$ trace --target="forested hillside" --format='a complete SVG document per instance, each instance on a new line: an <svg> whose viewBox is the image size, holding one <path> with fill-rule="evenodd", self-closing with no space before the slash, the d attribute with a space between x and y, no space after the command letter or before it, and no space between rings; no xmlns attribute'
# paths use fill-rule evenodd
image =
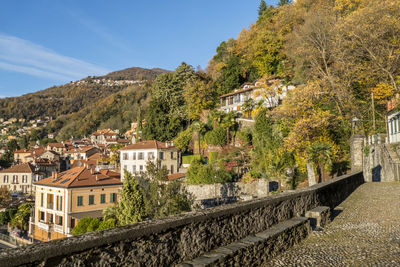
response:
<svg viewBox="0 0 400 267"><path fill-rule="evenodd" d="M112 85L93 82L93 77L89 77L79 82L70 83L60 86L56 86L37 92L28 94L18 97L13 97L0 99L0 117L7 118L22 118L31 119L46 116L56 117L80 111L82 109L87 109L93 104L98 102L106 97L121 91L128 87L128 84L118 84ZM167 72L166 70L156 69L129 68L121 71L113 72L104 76L96 77L96 79L126 80L137 81L153 81L158 74Z"/></svg>

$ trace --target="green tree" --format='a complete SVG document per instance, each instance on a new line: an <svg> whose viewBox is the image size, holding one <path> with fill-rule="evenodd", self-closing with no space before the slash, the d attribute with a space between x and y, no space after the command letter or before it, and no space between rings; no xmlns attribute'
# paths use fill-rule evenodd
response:
<svg viewBox="0 0 400 267"><path fill-rule="evenodd" d="M226 171L223 166L216 166L209 164L204 166L201 161L197 160L193 160L188 170L186 180L188 184L205 184L224 183L233 182L233 176L231 172Z"/></svg>
<svg viewBox="0 0 400 267"><path fill-rule="evenodd" d="M11 194L9 190L5 187L1 187L0 190L0 208L3 208L8 207L9 204L12 198L11 199Z"/></svg>
<svg viewBox="0 0 400 267"><path fill-rule="evenodd" d="M223 146L227 144L227 139L226 132L223 127L219 127L215 129L206 133L205 136L205 140L207 144L212 145L219 146Z"/></svg>
<svg viewBox="0 0 400 267"><path fill-rule="evenodd" d="M293 1L289 0L280 0L278 4L278 6L283 6L291 3Z"/></svg>
<svg viewBox="0 0 400 267"><path fill-rule="evenodd" d="M144 195L143 189L140 185L138 179L129 172L125 171L125 179L123 185L123 189L121 193L121 200L118 205L117 214L117 218L120 225L124 225L128 224L142 221L147 216L145 208Z"/></svg>
<svg viewBox="0 0 400 267"><path fill-rule="evenodd" d="M116 219L109 219L107 220L101 221L97 229L97 231L103 230L116 227L117 226L117 222Z"/></svg>
<svg viewBox="0 0 400 267"><path fill-rule="evenodd" d="M17 213L15 214L11 220L11 226L13 227L17 227L23 231L27 231L28 230L29 222L29 217L30 217L33 210L32 204L28 203L24 203L18 207Z"/></svg>
<svg viewBox="0 0 400 267"><path fill-rule="evenodd" d="M263 0L261 0L260 4L258 8L258 15L260 16L264 15L262 14L267 10L267 6L265 1Z"/></svg>

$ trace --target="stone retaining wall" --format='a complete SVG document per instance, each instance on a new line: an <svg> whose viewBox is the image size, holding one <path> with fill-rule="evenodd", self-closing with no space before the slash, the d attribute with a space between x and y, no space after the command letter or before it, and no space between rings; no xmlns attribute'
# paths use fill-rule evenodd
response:
<svg viewBox="0 0 400 267"><path fill-rule="evenodd" d="M167 266L193 259L206 252L219 247L224 246L244 238L249 235L264 231L273 225L291 218L302 215L307 211L318 206L328 206L332 208L339 204L363 182L363 174L359 172L333 179L306 189L276 195L247 202L237 203L206 210L187 213L158 220L144 222L112 229L49 242L31 245L16 249L8 249L0 251L0 266L36 265L49 266L90 266L94 265L109 266L119 266L123 265L138 266Z"/></svg>

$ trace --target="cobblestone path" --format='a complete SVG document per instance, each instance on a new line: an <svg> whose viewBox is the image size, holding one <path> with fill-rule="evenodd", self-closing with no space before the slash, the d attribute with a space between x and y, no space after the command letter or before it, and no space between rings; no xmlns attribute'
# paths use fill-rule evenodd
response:
<svg viewBox="0 0 400 267"><path fill-rule="evenodd" d="M296 246L272 259L266 266L387 266L400 266L400 183L367 183L362 185L348 198L339 206L344 208L323 231L315 231L305 240Z"/></svg>

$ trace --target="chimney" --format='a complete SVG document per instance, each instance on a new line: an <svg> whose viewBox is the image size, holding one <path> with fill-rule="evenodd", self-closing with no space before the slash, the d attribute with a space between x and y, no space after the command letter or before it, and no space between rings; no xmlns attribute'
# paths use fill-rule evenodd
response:
<svg viewBox="0 0 400 267"><path fill-rule="evenodd" d="M98 175L95 175L96 182L97 181L99 181L99 179Z"/></svg>
<svg viewBox="0 0 400 267"><path fill-rule="evenodd" d="M52 179L55 180L59 177L58 176L57 172L52 172Z"/></svg>
<svg viewBox="0 0 400 267"><path fill-rule="evenodd" d="M95 172L96 171L92 168L90 168L90 173L93 175Z"/></svg>

